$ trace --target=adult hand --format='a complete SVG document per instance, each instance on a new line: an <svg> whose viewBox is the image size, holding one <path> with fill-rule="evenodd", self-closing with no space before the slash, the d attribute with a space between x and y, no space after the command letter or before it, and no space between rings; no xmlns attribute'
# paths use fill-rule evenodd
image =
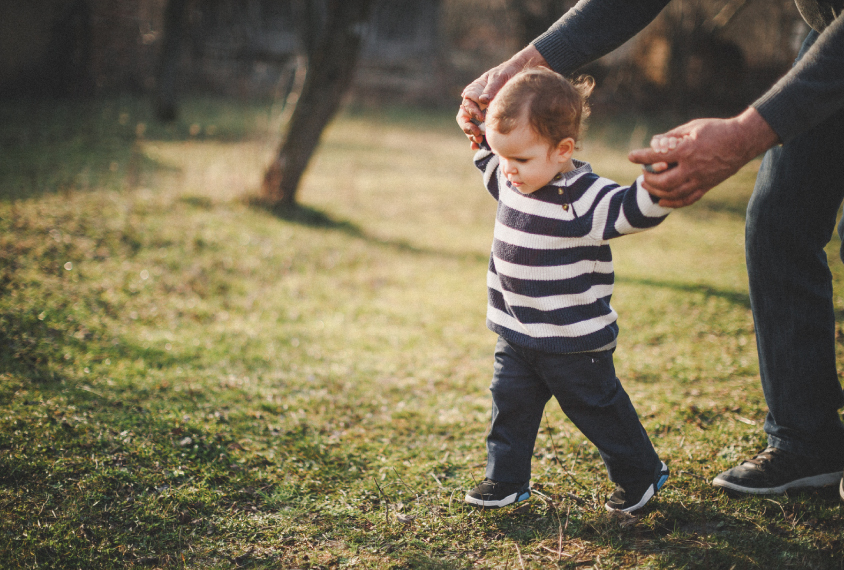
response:
<svg viewBox="0 0 844 570"><path fill-rule="evenodd" d="M484 122L484 115L483 111L505 83L516 74L524 69L541 66L548 67L547 62L533 45L529 45L505 62L489 70L466 87L462 93L462 102L456 120L463 131L469 138L474 149L482 140L483 136L479 127L470 120L474 119L479 122Z"/></svg>
<svg viewBox="0 0 844 570"><path fill-rule="evenodd" d="M478 150L483 139L483 133L479 125L472 122L474 120L479 122L483 122L483 112L476 102L464 98L459 108L456 119L461 128L469 138L473 150ZM476 118L479 114L480 118Z"/></svg>
<svg viewBox="0 0 844 570"><path fill-rule="evenodd" d="M636 164L654 164L657 173L644 172L644 186L650 193L660 198L660 205L673 208L687 206L699 200L706 192L731 176L752 159L779 142L777 135L755 109L750 108L738 116L728 119L697 119L653 138L649 149L641 149L630 152L629 159ZM676 163L675 167L665 170L666 165Z"/></svg>

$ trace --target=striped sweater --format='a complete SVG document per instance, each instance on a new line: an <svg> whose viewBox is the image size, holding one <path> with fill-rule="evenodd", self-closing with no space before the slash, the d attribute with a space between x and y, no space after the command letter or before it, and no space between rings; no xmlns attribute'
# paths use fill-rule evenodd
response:
<svg viewBox="0 0 844 570"><path fill-rule="evenodd" d="M569 353L607 350L615 347L618 332L617 315L610 305L614 279L609 239L641 231L659 224L671 210L658 205L647 191L640 186L641 178L627 188L592 173L590 164L574 160L575 169L560 176L532 194L523 194L511 186L498 167L499 158L484 144L475 156L475 163L482 172L487 189L498 202L493 244L487 277L488 293L487 326L512 344L552 353Z"/></svg>

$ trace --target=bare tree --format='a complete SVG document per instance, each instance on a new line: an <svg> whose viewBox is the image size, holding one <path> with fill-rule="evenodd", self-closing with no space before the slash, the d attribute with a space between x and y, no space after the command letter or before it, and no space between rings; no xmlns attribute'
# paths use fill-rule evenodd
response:
<svg viewBox="0 0 844 570"><path fill-rule="evenodd" d="M304 42L308 50L308 69L303 88L276 156L265 173L260 196L267 204L277 207L288 207L295 204L296 191L302 176L318 144L323 130L334 116L352 80L364 38L364 34L374 0L327 0L326 24L317 41L313 41L318 18L313 11L307 11L305 20L309 35ZM313 10L307 7L314 3L306 2L305 10Z"/></svg>

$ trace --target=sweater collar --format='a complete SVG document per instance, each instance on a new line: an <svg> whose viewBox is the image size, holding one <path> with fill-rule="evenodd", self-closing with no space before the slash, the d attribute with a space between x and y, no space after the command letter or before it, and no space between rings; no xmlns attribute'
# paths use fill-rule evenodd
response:
<svg viewBox="0 0 844 570"><path fill-rule="evenodd" d="M552 185L557 187L564 186L568 186L575 180L584 174L593 172L589 163L575 159L572 159L574 169L567 172L558 174L550 183Z"/></svg>

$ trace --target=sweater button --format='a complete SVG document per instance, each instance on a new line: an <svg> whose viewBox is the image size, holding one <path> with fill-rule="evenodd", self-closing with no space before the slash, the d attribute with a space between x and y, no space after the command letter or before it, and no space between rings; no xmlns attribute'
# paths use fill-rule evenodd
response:
<svg viewBox="0 0 844 570"><path fill-rule="evenodd" d="M562 207L564 211L568 211L569 207L569 204L563 204Z"/></svg>

